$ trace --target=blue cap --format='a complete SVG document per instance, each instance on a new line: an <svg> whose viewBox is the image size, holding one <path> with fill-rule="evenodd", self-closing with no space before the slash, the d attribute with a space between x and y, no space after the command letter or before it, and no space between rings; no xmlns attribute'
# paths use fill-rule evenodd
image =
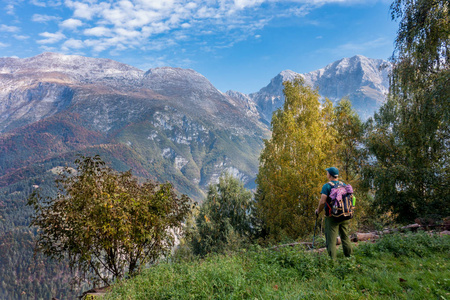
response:
<svg viewBox="0 0 450 300"><path fill-rule="evenodd" d="M339 172L337 168L335 167L329 167L331 168L327 168L326 171L328 171L328 172L331 176L336 177L339 175Z"/></svg>

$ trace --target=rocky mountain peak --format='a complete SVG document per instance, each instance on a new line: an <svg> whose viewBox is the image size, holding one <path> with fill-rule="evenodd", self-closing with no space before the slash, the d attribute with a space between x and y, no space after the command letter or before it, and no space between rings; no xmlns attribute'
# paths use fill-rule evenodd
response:
<svg viewBox="0 0 450 300"><path fill-rule="evenodd" d="M284 80L282 81L292 80L296 77L300 75L300 74L290 70L285 70L281 72L275 77L280 77Z"/></svg>
<svg viewBox="0 0 450 300"><path fill-rule="evenodd" d="M200 84L209 86L213 86L208 80L208 79L199 73L191 69L187 69L168 67L161 67L157 68L154 68L147 71L144 75L146 79L152 82L165 81L171 81L179 83L183 82L191 84Z"/></svg>
<svg viewBox="0 0 450 300"><path fill-rule="evenodd" d="M250 96L246 94L239 92L230 90L225 93L231 100L234 105L237 106L241 107L245 112L245 114L249 117L259 118L259 114L258 109L256 103L252 100Z"/></svg>
<svg viewBox="0 0 450 300"><path fill-rule="evenodd" d="M221 97L225 96L213 86L208 79L199 73L191 69L186 69L167 67L162 67L160 68L154 68L147 71L144 75L144 79L143 81L145 86L163 95L175 95L177 94L184 97L190 95L194 97L196 96L191 93L206 95L213 95Z"/></svg>
<svg viewBox="0 0 450 300"><path fill-rule="evenodd" d="M344 58L329 65L322 69L309 73L308 74L318 73L326 76L339 75L345 75L351 73L356 73L360 74L362 78L369 78L373 74L380 75L380 71L383 75L387 75L387 72L382 71L388 71L390 66L389 62L379 59L372 59L359 55L357 55L350 58Z"/></svg>
<svg viewBox="0 0 450 300"><path fill-rule="evenodd" d="M386 61L379 59L373 59L365 57L361 55L356 55L349 58L344 58L328 65L321 69L305 74L301 74L288 70L283 71L273 78L269 84L256 93L250 94L251 99L257 104L262 115L266 121L270 122L273 111L283 105L284 101L283 88L283 82L287 80L292 80L299 75L303 77L307 85L318 89L320 95L336 102L347 96L352 102L353 106L363 119L368 118L381 104L388 90L389 83L388 76L390 69L390 64Z"/></svg>
<svg viewBox="0 0 450 300"><path fill-rule="evenodd" d="M268 85L260 90L259 92L255 93L253 93L250 95L252 98L261 96L262 95L269 95L273 96L275 95L279 96L283 95L283 88L284 90L283 83L285 81L292 81L295 77L300 76L300 74L292 71L290 70L284 70L274 77Z"/></svg>
<svg viewBox="0 0 450 300"><path fill-rule="evenodd" d="M308 79L317 79L321 77L327 78L340 75L345 76L349 74L359 74L361 78L370 76L370 74L375 73L379 73L382 69L383 66L387 66L390 64L384 60L378 59L372 59L365 57L361 55L356 55L349 58L344 58L328 65L321 69L305 74Z"/></svg>
<svg viewBox="0 0 450 300"><path fill-rule="evenodd" d="M139 79L143 75L143 71L134 67L108 59L96 58L92 58L75 55L67 55L56 53L47 52L30 58L20 59L0 58L0 74L13 74L19 76L22 74L28 76L33 73L37 80L42 77L47 78L49 74L60 74L59 77L69 77L75 83L89 83L94 81L98 81L115 79L127 81Z"/></svg>
<svg viewBox="0 0 450 300"><path fill-rule="evenodd" d="M305 81L310 85L319 89L319 93L323 96L335 101L339 100L344 97L352 97L362 93L378 102L380 99L384 99L384 95L387 93L389 84L388 77L390 66L388 62L380 59L372 59L359 55L349 58L345 58L328 65L324 68L305 74L304 73ZM357 106L358 102L353 105ZM367 113L362 114L367 116Z"/></svg>

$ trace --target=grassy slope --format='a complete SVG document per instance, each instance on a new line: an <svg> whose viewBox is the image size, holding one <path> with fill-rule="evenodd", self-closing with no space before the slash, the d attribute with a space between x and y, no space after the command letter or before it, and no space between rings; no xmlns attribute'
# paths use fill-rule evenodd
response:
<svg viewBox="0 0 450 300"><path fill-rule="evenodd" d="M326 255L307 252L297 248L285 248L279 251L256 248L230 256L213 255L205 259L188 262L166 262L147 270L135 278L116 284L106 299L382 299L386 298L397 299L450 299L450 237L428 236L424 234L416 234L403 237L398 235L388 236L374 244L370 243L361 244L356 248L351 259L340 257L337 264L333 264Z"/></svg>

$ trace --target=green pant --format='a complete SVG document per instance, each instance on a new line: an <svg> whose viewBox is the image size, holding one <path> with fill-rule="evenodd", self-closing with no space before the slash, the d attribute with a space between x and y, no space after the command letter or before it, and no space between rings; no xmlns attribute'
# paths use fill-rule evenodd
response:
<svg viewBox="0 0 450 300"><path fill-rule="evenodd" d="M332 259L336 259L336 244L338 233L341 239L344 255L348 258L352 253L352 248L351 243L348 232L349 232L349 228L350 220L336 221L334 217L325 217L325 229L326 245L328 253Z"/></svg>

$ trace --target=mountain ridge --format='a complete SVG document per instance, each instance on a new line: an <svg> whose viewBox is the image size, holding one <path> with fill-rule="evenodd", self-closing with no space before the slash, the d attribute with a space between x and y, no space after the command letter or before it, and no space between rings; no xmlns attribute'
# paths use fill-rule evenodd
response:
<svg viewBox="0 0 450 300"><path fill-rule="evenodd" d="M201 200L209 184L214 183L222 172L227 171L242 179L248 186L252 186L257 172L259 153L263 146L263 139L270 136L270 123L272 112L284 104L283 81L300 76L310 85L324 92L322 96L337 101L340 95L349 92L362 95L363 108L369 103L377 105L383 101L380 96L385 86L383 74L378 74L378 66L386 62L359 56L342 59L310 73L300 74L290 70L284 70L274 77L267 86L254 93L248 94L233 91L221 92L204 76L194 70L168 67L154 68L144 71L122 63L107 59L49 53L44 53L34 57L23 59L0 58L0 148L8 163L0 163L0 177L8 176L6 165L12 164L11 172L20 165L20 158L32 168L33 160L47 162L60 155L88 149L101 149L96 145L103 144L101 148L118 167L139 166L139 175L150 174L156 179L173 181L180 192L187 192L197 200ZM13 139L36 145L34 136L48 138L48 151L29 153L30 149L25 143L21 149L10 146ZM42 124L79 131L79 135L72 133L72 140L59 138L57 129L52 136L45 135L47 129ZM124 152L129 152L126 156L135 155L136 164L123 157ZM51 140L57 144L56 150L52 150ZM369 91L374 93L376 99L368 97ZM344 79L353 76L351 82ZM361 100L353 99L354 104ZM13 152L17 159L12 159Z"/></svg>
<svg viewBox="0 0 450 300"><path fill-rule="evenodd" d="M3 159L0 159L0 177L7 178L10 183L16 182L8 174L19 168L33 167L36 162L53 167L53 161L61 161L58 157L73 158L77 152L83 152L94 149L107 155L113 166L122 170L139 165L138 175L146 177L150 175L156 180L173 182L178 191L186 193L198 201L202 199L209 184L215 182L223 171L231 172L251 185L256 175L258 154L263 144L262 139L270 134L267 127L256 119L247 117L242 103L217 90L204 76L193 70L167 67L150 69L146 72L109 60L46 53L34 58L19 60L0 59L0 86L9 86L0 93L0 146ZM80 72L70 67L80 64L89 65ZM61 132L50 133L48 128L60 128ZM49 149L42 149L39 140L43 140ZM104 66L94 74L87 71ZM86 78L78 74L89 74ZM15 62L20 62L15 66L11 66Z"/></svg>
<svg viewBox="0 0 450 300"><path fill-rule="evenodd" d="M380 59L373 59L365 57L361 55L356 55L349 58L344 58L334 62L320 69L303 74L295 72L291 70L284 70L271 79L270 83L256 92L244 95L254 102L266 123L270 123L273 111L281 107L284 103L283 86L283 81L291 81L296 77L301 77L307 85L318 90L322 98L327 98L335 103L346 96L352 103L354 108L363 120L368 119L382 104L388 91L389 85L388 75L391 69L390 62ZM234 90L226 93L233 94Z"/></svg>

